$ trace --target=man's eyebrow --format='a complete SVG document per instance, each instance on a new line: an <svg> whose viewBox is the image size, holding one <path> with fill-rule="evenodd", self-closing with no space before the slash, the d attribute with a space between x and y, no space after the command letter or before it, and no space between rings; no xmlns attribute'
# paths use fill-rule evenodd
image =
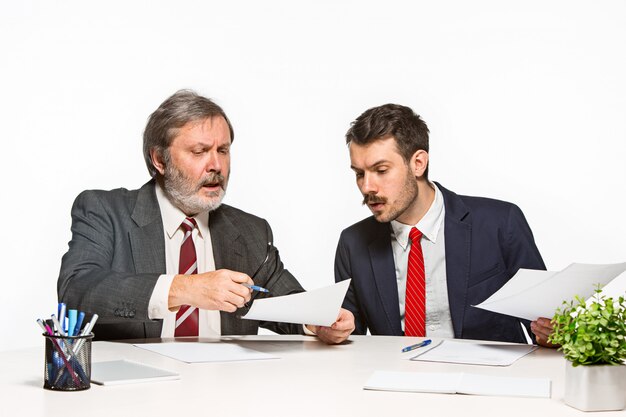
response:
<svg viewBox="0 0 626 417"><path fill-rule="evenodd" d="M381 165L390 162L389 161L384 159L377 161L371 165L364 167L367 169L373 169ZM351 169L356 171L357 170L363 170L362 168L358 168L352 165L351 164Z"/></svg>

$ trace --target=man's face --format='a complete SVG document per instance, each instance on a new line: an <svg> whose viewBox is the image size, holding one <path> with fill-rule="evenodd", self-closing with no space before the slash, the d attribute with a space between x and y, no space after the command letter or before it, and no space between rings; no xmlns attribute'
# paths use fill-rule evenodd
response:
<svg viewBox="0 0 626 417"><path fill-rule="evenodd" d="M417 202L418 192L417 180L402 156L398 151L393 137L378 140L366 145L350 144L350 151L351 167L355 173L357 185L364 197L363 204L367 204L377 221L384 222L395 220L402 222L404 213Z"/></svg>
<svg viewBox="0 0 626 417"><path fill-rule="evenodd" d="M165 192L175 205L188 215L191 216L203 211L214 210L220 205L227 187L230 171L230 131L224 118L219 116L211 118L188 123L181 128L168 149L169 157L163 158L164 166L162 172Z"/></svg>

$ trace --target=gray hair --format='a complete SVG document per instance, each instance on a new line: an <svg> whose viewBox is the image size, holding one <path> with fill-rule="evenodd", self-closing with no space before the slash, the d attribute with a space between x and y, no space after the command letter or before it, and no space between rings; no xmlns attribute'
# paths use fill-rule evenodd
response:
<svg viewBox="0 0 626 417"><path fill-rule="evenodd" d="M159 173L153 165L150 153L155 148L166 160L170 159L168 149L180 128L190 122L221 116L225 119L229 128L231 143L234 139L234 133L231 123L221 107L209 99L199 95L195 91L182 89L178 91L163 102L149 117L143 136L143 148L144 158L150 175L155 178Z"/></svg>

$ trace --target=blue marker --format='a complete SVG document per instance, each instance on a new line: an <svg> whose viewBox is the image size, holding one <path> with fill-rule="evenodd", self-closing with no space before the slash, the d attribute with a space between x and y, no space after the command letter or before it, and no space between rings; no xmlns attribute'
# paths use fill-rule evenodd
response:
<svg viewBox="0 0 626 417"><path fill-rule="evenodd" d="M406 347L402 349L402 353L407 352L414 350L418 348L424 347L429 345L432 341L431 339L427 339L419 343L409 346Z"/></svg>
<svg viewBox="0 0 626 417"><path fill-rule="evenodd" d="M79 312L75 327L74 332L72 335L72 336L76 336L80 334L80 330L85 317L85 313L81 311L82 312Z"/></svg>
<svg viewBox="0 0 626 417"><path fill-rule="evenodd" d="M67 335L69 336L73 336L75 332L75 330L77 319L78 312L74 309L69 309L68 312L68 324Z"/></svg>
<svg viewBox="0 0 626 417"><path fill-rule="evenodd" d="M265 288L258 286L245 283L242 283L242 285L246 287L255 291L266 293L269 293L269 290Z"/></svg>

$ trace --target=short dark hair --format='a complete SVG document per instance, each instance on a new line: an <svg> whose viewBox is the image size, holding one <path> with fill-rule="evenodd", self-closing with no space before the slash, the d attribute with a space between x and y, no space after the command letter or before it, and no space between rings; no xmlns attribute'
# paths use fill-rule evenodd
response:
<svg viewBox="0 0 626 417"><path fill-rule="evenodd" d="M152 163L150 152L155 149L167 158L167 150L178 133L179 129L190 122L221 116L225 119L229 129L231 144L234 139L234 132L231 123L221 107L208 98L198 95L195 91L184 89L178 91L164 101L149 117L143 136L143 150L145 162L151 176L156 177L158 172Z"/></svg>
<svg viewBox="0 0 626 417"><path fill-rule="evenodd" d="M387 104L368 109L355 120L346 134L346 144L353 142L359 145L364 145L393 136L399 152L407 163L415 152L419 150L429 151L429 130L425 122L411 108L396 104ZM424 178L428 180L428 166L424 173Z"/></svg>

